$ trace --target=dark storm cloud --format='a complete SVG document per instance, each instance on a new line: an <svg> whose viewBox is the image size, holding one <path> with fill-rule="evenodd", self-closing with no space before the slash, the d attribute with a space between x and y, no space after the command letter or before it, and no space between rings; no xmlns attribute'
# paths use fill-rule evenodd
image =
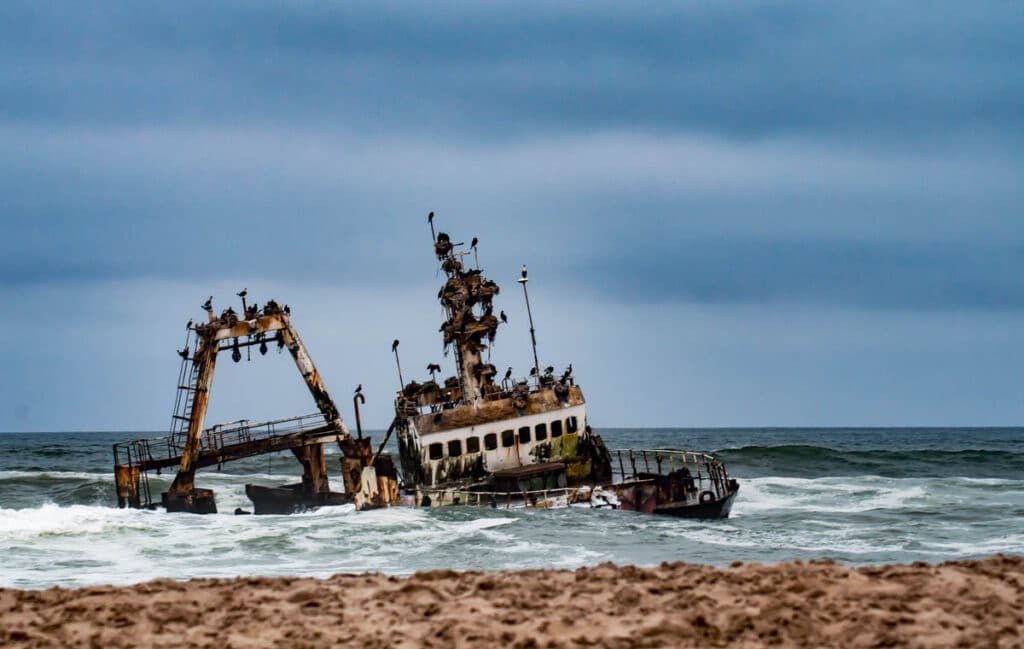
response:
<svg viewBox="0 0 1024 649"><path fill-rule="evenodd" d="M958 3L829 5L780 3L604 4L361 4L341 3L49 4L8 2L0 6L0 189L3 195L0 282L8 285L129 278L216 278L231 273L322 282L398 284L433 265L424 244L424 212L435 208L456 236L482 236L489 268L513 268L526 260L542 275L565 278L611 299L782 300L930 308L1019 307L1024 232L1020 225L1024 83L1024 13L1016 2L978 7Z"/></svg>
<svg viewBox="0 0 1024 649"><path fill-rule="evenodd" d="M633 4L606 3L379 4L320 3L308 5L248 2L207 4L7 3L0 10L0 110L8 120L100 123L184 123L297 122L386 130L442 132L501 138L524 132L559 132L598 128L690 129L739 136L811 132L831 138L842 134L920 136L951 129L982 129L1020 136L1022 121L1022 11L1018 3L836 4L749 3Z"/></svg>

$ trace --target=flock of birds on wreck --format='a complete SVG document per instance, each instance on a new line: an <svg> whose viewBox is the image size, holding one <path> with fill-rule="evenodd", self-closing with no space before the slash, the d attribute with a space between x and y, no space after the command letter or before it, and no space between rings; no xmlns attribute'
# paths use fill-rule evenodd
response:
<svg viewBox="0 0 1024 649"><path fill-rule="evenodd" d="M436 363L428 363L426 370L434 381L437 373L442 372L441 366ZM245 309L247 318L257 317L260 309L254 304ZM559 382L563 384L567 383L573 371L572 363L568 365ZM213 313L213 297L212 295L200 307L208 313ZM223 320L237 316L236 312L229 306L222 315ZM176 353L183 359L189 360L189 349L187 345ZM544 377L553 379L555 369L552 365L544 369ZM498 318L502 324L508 324L509 320L505 311L500 309ZM513 368L508 366L503 382L507 383L511 381L513 376ZM472 237L470 248L476 252L479 242L478 237ZM493 315L493 305L488 303L485 308L484 315L489 316ZM243 299L243 303L248 294L247 287L235 294ZM400 341L396 338L392 344L391 351L397 354ZM281 309L284 314L291 315L290 305L285 304ZM530 368L529 377L538 376L538 368ZM193 320L189 319L186 325L186 330L191 330L195 324ZM527 269L524 264L521 269L521 276L524 280L527 276ZM266 343L261 343L260 348L261 354L265 354L267 350ZM363 387L360 383L353 394L361 394ZM428 221L432 222L435 213L431 212L428 217ZM442 298L443 288L438 293L438 299ZM467 271L471 273L480 273L479 269ZM232 357L237 362L241 359Z"/></svg>

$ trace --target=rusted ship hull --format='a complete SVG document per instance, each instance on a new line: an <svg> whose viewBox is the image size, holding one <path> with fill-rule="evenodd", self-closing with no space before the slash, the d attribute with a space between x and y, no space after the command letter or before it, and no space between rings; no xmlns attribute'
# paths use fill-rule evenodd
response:
<svg viewBox="0 0 1024 649"><path fill-rule="evenodd" d="M726 493L721 495L706 491L700 493L696 500L686 499L673 501L660 498L659 490L654 484L618 484L610 485L604 488L616 494L619 500L619 508L625 511L635 511L643 513L694 519L719 519L728 518L740 486L734 480L730 480Z"/></svg>
<svg viewBox="0 0 1024 649"><path fill-rule="evenodd" d="M316 509L322 506L336 506L354 502L353 497L337 492L328 492L321 494L314 500L304 499L302 483L273 487L251 484L245 486L246 495L253 502L254 508L253 513L257 515L286 515Z"/></svg>
<svg viewBox="0 0 1024 649"><path fill-rule="evenodd" d="M729 517L735 499L738 492L738 488L724 499L703 504L691 505L683 504L679 505L669 504L656 507L654 513L682 518L699 519L723 519Z"/></svg>

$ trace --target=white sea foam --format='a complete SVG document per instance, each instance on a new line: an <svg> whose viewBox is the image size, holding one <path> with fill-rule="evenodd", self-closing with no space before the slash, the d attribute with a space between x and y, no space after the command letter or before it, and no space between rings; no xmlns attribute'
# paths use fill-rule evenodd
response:
<svg viewBox="0 0 1024 649"><path fill-rule="evenodd" d="M756 478L742 481L741 491L733 509L734 516L760 515L773 510L798 510L810 513L854 513L890 509L899 509L923 503L934 495L927 487L926 481L919 479L898 479L873 476L826 478L813 479L782 477Z"/></svg>
<svg viewBox="0 0 1024 649"><path fill-rule="evenodd" d="M5 471L0 471L0 480L11 479L36 479L43 480L47 479L60 480L77 480L108 481L113 483L114 479L112 472L97 473L87 472L57 471L31 471L7 470Z"/></svg>
<svg viewBox="0 0 1024 649"><path fill-rule="evenodd" d="M736 559L762 561L829 556L860 563L948 559L1001 552L1024 553L1024 482L951 478L834 477L813 479L782 477L744 479L730 519L722 521L693 521L608 510L492 510L485 508L397 508L357 513L351 505L325 508L291 516L233 516L234 505L251 508L242 486L256 477L211 473L200 477L216 489L221 515L198 516L97 506L47 504L26 509L0 508L0 585L27 587L136 582L160 576L179 578L257 574L328 575L335 572L371 570L397 574L432 568L483 569L534 567L575 567L602 561L649 564L679 559L724 564ZM54 472L54 476L108 479L105 473ZM36 477L37 473L3 472Z"/></svg>
<svg viewBox="0 0 1024 649"><path fill-rule="evenodd" d="M1011 554L1024 554L1024 533L1014 533L995 538L980 538L968 541L932 541L923 543L925 548L933 549L936 554L944 555L955 554L963 556L978 556L998 553Z"/></svg>
<svg viewBox="0 0 1024 649"><path fill-rule="evenodd" d="M147 526L145 517L151 517L154 513L94 506L76 505L64 507L48 503L35 508L21 509L8 509L0 508L0 541L12 539L26 539L33 536L52 535L84 535L101 533L115 527L132 527L140 530Z"/></svg>
<svg viewBox="0 0 1024 649"><path fill-rule="evenodd" d="M996 478L987 478L964 477L960 478L964 483L988 486L1024 486L1024 480L1019 480Z"/></svg>

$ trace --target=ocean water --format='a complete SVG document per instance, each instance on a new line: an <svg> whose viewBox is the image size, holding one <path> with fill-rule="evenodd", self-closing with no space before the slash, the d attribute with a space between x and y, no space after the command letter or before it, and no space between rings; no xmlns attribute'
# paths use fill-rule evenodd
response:
<svg viewBox="0 0 1024 649"><path fill-rule="evenodd" d="M484 508L392 509L356 513L350 505L291 516L234 516L234 508L249 506L242 487L249 482L276 486L296 479L301 472L289 453L251 459L199 472L196 485L215 489L221 514L208 516L116 509L110 445L134 436L122 433L0 433L0 586L31 588L137 582L157 577L265 575L325 576L337 572L379 571L398 575L426 569L572 568L607 561L645 565L677 560L722 565L738 560L766 562L827 557L851 564L949 560L1024 551L1024 429L738 429L718 430L620 429L599 430L609 447L679 448L715 451L742 485L729 520L693 521L606 510L493 510ZM172 476L166 474L152 482L156 489L167 486Z"/></svg>

